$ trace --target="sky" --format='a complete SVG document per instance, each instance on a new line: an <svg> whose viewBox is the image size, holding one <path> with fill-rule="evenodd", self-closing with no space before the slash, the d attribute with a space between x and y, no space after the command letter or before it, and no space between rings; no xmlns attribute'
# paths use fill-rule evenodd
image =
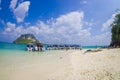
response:
<svg viewBox="0 0 120 80"><path fill-rule="evenodd" d="M115 15L117 14L115 10L120 9L120 0L0 0L0 41L8 42L12 42L13 41L22 34L28 34L26 33L34 34L37 39L44 43L56 44L72 44L91 45L109 45L111 41L111 29L110 25L114 20Z"/></svg>

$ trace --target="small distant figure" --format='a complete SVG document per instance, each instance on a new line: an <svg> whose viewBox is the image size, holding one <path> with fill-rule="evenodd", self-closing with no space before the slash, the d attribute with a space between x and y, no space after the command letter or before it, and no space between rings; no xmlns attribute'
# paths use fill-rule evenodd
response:
<svg viewBox="0 0 120 80"><path fill-rule="evenodd" d="M39 45L39 51L43 51L43 45Z"/></svg>
<svg viewBox="0 0 120 80"><path fill-rule="evenodd" d="M35 49L35 51L38 51L38 46L36 44Z"/></svg>
<svg viewBox="0 0 120 80"><path fill-rule="evenodd" d="M27 47L27 51L33 51L33 45L29 45L28 43Z"/></svg>
<svg viewBox="0 0 120 80"><path fill-rule="evenodd" d="M32 52L34 48L34 47L32 44L30 48L31 50Z"/></svg>
<svg viewBox="0 0 120 80"><path fill-rule="evenodd" d="M29 51L29 47L30 47L28 44L26 48L28 52Z"/></svg>

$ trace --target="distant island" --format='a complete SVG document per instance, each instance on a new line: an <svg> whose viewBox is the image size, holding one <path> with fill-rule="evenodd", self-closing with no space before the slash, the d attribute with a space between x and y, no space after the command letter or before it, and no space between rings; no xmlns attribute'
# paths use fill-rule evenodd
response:
<svg viewBox="0 0 120 80"><path fill-rule="evenodd" d="M14 39L13 43L18 44L22 44L35 43L40 43L39 40L37 40L33 34L23 34L15 40Z"/></svg>

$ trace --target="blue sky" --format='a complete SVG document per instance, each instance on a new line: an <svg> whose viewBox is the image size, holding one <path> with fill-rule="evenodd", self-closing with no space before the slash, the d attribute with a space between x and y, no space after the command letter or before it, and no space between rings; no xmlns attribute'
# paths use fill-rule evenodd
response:
<svg viewBox="0 0 120 80"><path fill-rule="evenodd" d="M113 22L116 12L117 9L120 9L120 0L35 0L0 0L0 41L11 42L16 39L16 38L22 34L27 33L31 33L35 35L38 39L44 43L55 43L64 44L64 43L68 44L72 44L91 45L106 45L110 44L111 39L110 24Z"/></svg>

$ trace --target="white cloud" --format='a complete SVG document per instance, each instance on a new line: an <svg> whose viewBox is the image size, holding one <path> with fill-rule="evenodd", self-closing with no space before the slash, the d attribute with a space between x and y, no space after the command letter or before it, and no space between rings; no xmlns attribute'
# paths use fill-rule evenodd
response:
<svg viewBox="0 0 120 80"><path fill-rule="evenodd" d="M93 46L94 45L109 45L111 41L111 34L108 30L107 32L102 33L98 35L94 36L91 37L90 40Z"/></svg>
<svg viewBox="0 0 120 80"><path fill-rule="evenodd" d="M11 0L10 5L10 9L14 10L16 8L17 2L19 0Z"/></svg>
<svg viewBox="0 0 120 80"><path fill-rule="evenodd" d="M110 19L108 19L104 24L103 22L103 26L101 30L102 31L107 31L110 27L110 26L113 22L116 14L118 14L118 12L117 12L113 14Z"/></svg>
<svg viewBox="0 0 120 80"><path fill-rule="evenodd" d="M14 23L8 22L7 22L6 26L7 24L7 29L6 27L5 32L10 32L14 31L14 30L16 26Z"/></svg>
<svg viewBox="0 0 120 80"><path fill-rule="evenodd" d="M42 22L44 21L39 20L33 25L28 24L31 26L24 28L23 25L15 27L16 25L12 23L8 22L7 25L9 26L5 29L4 33L14 36L15 38L13 38L14 40L19 35L25 33L31 33L35 35L38 39L45 43L65 43L72 44L77 43L75 44L89 45L93 45L108 44L110 40L108 36L111 34L107 33L103 33L99 35L93 36L92 36L90 31L89 28L84 28L83 23L84 25L83 17L84 19L84 14L81 10L81 12L77 11L73 12L71 12L67 14L63 15L62 15L59 17L55 19L48 20L47 23Z"/></svg>
<svg viewBox="0 0 120 80"><path fill-rule="evenodd" d="M22 2L22 3L18 5L18 7L14 9L14 14L16 18L17 22L23 22L24 19L27 15L29 8L30 2L28 1L24 1L26 2Z"/></svg>
<svg viewBox="0 0 120 80"><path fill-rule="evenodd" d="M18 0L12 0L10 4L10 8L12 11L14 15L14 16L18 23L21 22L23 22L25 17L28 15L29 8L30 4L30 1L26 1L22 2L18 4L18 2ZM17 7L17 3L18 5Z"/></svg>

